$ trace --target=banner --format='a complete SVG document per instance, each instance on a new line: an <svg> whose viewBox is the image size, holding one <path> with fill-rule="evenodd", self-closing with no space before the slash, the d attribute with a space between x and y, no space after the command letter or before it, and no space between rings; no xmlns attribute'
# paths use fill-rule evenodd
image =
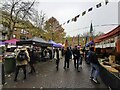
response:
<svg viewBox="0 0 120 90"><path fill-rule="evenodd" d="M89 40L92 41L93 39L93 27L91 22L90 29L90 35Z"/></svg>

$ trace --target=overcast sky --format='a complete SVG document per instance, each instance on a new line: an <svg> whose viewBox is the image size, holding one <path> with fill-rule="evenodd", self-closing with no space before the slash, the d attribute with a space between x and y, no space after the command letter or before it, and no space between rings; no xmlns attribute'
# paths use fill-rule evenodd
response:
<svg viewBox="0 0 120 90"><path fill-rule="evenodd" d="M67 34L68 35L75 36L79 34L84 34L82 33L86 32L90 30L90 28L84 28L86 27L90 27L91 21L93 25L93 26L98 25L114 24L118 24L118 1L120 1L120 0L108 0L109 2L106 6L105 4L105 0L35 0L39 3L36 4L36 9L40 12L41 10L46 14L47 18L54 17L58 20L60 24L62 24L67 21L70 20L76 16L80 14L82 14L83 11L87 11L89 8L93 7L93 10L90 12L86 12L86 14L84 16L80 15L80 16L76 22L71 22L62 26ZM95 27L93 28L95 32L96 33L100 31L106 33L110 31L116 27L116 25L110 25L108 26L103 26ZM102 4L103 5L99 8L96 8L96 5L101 2ZM34 0L30 0L32 1Z"/></svg>
<svg viewBox="0 0 120 90"><path fill-rule="evenodd" d="M79 14L83 14L81 13L86 10L86 11L90 8L93 7L93 10L90 12L85 12L87 13L84 16L80 15L80 16L77 21L78 22L71 22L67 24L63 25L63 29L64 28L67 35L75 36L79 34L83 34L83 33L88 31L91 29L87 28L83 28L85 27L89 27L92 20L93 27L95 25L118 24L118 1L120 0L108 0L109 2L106 6L105 4L105 0L38 0L39 4L38 2L37 7L38 11L42 11L41 10L45 13L46 13L47 18L54 17L62 24L67 21L72 19L74 17ZM111 25L107 26L104 26L94 27L95 34L96 33L100 31L106 33L110 31L117 26L115 25ZM102 4L103 5L99 8L96 8L96 5L101 2Z"/></svg>

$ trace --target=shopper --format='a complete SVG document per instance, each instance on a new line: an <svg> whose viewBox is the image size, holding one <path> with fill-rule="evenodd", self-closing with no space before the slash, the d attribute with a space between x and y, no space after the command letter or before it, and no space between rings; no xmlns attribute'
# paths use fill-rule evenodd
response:
<svg viewBox="0 0 120 90"><path fill-rule="evenodd" d="M73 51L74 61L74 67L78 70L76 71L81 72L77 69L79 68L80 56L80 52L77 47L76 45Z"/></svg>
<svg viewBox="0 0 120 90"><path fill-rule="evenodd" d="M64 69L66 69L66 65L67 63L67 68L69 68L69 64L71 53L70 49L69 48L68 46L67 49L65 52L65 58L64 65Z"/></svg>
<svg viewBox="0 0 120 90"><path fill-rule="evenodd" d="M56 67L57 71L58 71L60 58L59 51L58 47L56 50Z"/></svg>
<svg viewBox="0 0 120 90"><path fill-rule="evenodd" d="M99 80L98 82L97 78L99 74L99 64L100 66L96 53L94 51L94 47L90 47L90 51L88 56L91 66L91 70L90 79L96 83L99 84Z"/></svg>
<svg viewBox="0 0 120 90"><path fill-rule="evenodd" d="M35 69L34 66L36 62L37 59L35 55L36 49L34 47L29 49L28 50L30 58L30 62L29 63L30 67L30 71L29 74L31 74L35 73Z"/></svg>
<svg viewBox="0 0 120 90"><path fill-rule="evenodd" d="M24 77L25 80L26 78L26 66L30 60L29 54L26 48L24 47L23 47L17 52L16 57L16 68L14 81L17 81L17 77L20 69L21 67L23 69Z"/></svg>

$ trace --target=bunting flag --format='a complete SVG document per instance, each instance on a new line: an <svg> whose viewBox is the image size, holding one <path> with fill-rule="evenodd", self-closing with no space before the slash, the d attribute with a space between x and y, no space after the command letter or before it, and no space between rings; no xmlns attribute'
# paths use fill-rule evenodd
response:
<svg viewBox="0 0 120 90"><path fill-rule="evenodd" d="M80 14L78 15L73 18L72 17L72 21L76 22L77 20L78 17L79 19Z"/></svg>
<svg viewBox="0 0 120 90"><path fill-rule="evenodd" d="M80 16L80 14L71 19L72 22L73 20L75 23ZM99 3L94 7L99 8L103 5L102 4L101 1L100 3ZM88 13L89 12L93 10L93 7L92 7L88 9ZM106 5L110 2L108 0L105 0L105 5ZM83 11L82 14L83 17L85 15L87 11ZM71 21L69 20L65 23L63 23L63 25L67 23L67 24Z"/></svg>
<svg viewBox="0 0 120 90"><path fill-rule="evenodd" d="M92 11L93 8L89 8L88 11L88 12Z"/></svg>
<svg viewBox="0 0 120 90"><path fill-rule="evenodd" d="M74 41L75 37L73 35L72 42L72 46L74 49Z"/></svg>
<svg viewBox="0 0 120 90"><path fill-rule="evenodd" d="M109 2L108 0L105 0L105 1L106 6Z"/></svg>
<svg viewBox="0 0 120 90"><path fill-rule="evenodd" d="M86 46L88 38L88 36L86 34L85 41L85 46Z"/></svg>
<svg viewBox="0 0 120 90"><path fill-rule="evenodd" d="M85 10L82 14L83 17L86 13L86 12Z"/></svg>
<svg viewBox="0 0 120 90"><path fill-rule="evenodd" d="M78 18L79 18L80 14L75 17Z"/></svg>
<svg viewBox="0 0 120 90"><path fill-rule="evenodd" d="M65 24L64 22L63 25Z"/></svg>
<svg viewBox="0 0 120 90"><path fill-rule="evenodd" d="M66 22L69 23L71 21L69 20Z"/></svg>
<svg viewBox="0 0 120 90"><path fill-rule="evenodd" d="M96 8L98 8L102 6L100 2L99 4L96 5Z"/></svg>
<svg viewBox="0 0 120 90"><path fill-rule="evenodd" d="M90 35L89 40L92 41L93 39L93 32L92 34L93 30L93 27L91 22L90 29Z"/></svg>
<svg viewBox="0 0 120 90"><path fill-rule="evenodd" d="M68 45L68 40L66 40L65 43L65 51L67 49Z"/></svg>
<svg viewBox="0 0 120 90"><path fill-rule="evenodd" d="M72 21L76 22L77 21L77 17L73 18L72 17Z"/></svg>

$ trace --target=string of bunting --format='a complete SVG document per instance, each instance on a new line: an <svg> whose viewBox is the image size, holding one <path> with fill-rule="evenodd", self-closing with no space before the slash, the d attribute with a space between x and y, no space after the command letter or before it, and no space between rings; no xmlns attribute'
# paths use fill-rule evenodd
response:
<svg viewBox="0 0 120 90"><path fill-rule="evenodd" d="M77 20L80 16L80 15L84 16L87 12L91 12L93 9L93 7L89 8L87 11L83 11L82 14L80 14L71 19L66 22L65 22L62 24L60 25L65 25L67 22L67 24L73 21L76 22ZM101 1L100 3L99 3L94 7L99 8L103 5L102 4ZM108 0L105 0L105 5L106 5L110 2Z"/></svg>

